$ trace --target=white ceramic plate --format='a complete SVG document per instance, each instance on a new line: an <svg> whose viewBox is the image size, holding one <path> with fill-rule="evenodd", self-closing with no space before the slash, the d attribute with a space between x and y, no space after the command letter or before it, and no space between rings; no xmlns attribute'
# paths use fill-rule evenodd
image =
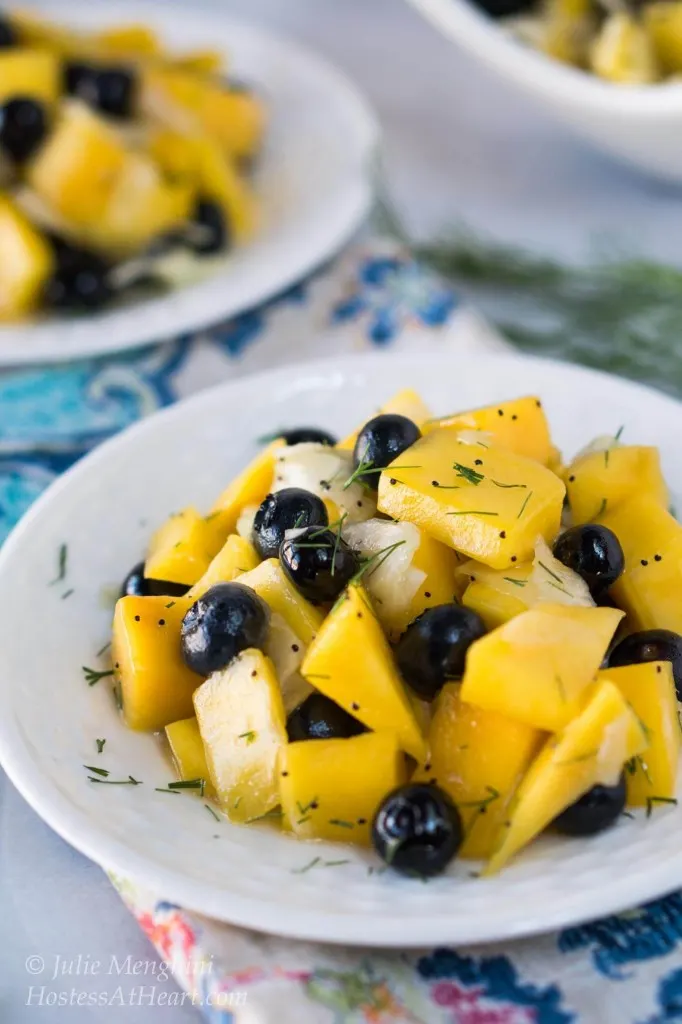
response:
<svg viewBox="0 0 682 1024"><path fill-rule="evenodd" d="M338 845L303 843L264 827L242 827L216 822L196 796L171 797L154 791L174 777L154 738L126 730L115 709L107 679L89 689L80 667L101 665L96 653L108 639L112 608L101 601L102 589L116 585L142 554L150 530L172 511L192 502L204 507L257 449L253 439L277 427L308 423L345 433L400 386L418 387L437 413L535 391L544 397L558 444L570 453L595 435L625 426L625 439L660 445L672 490L682 494L682 405L641 387L583 369L521 357L427 358L391 356L343 358L254 376L209 391L158 414L101 447L52 486L13 533L0 554L0 759L7 773L35 810L64 838L103 866L132 876L167 898L206 914L254 928L304 938L366 945L411 946L503 939L592 918L659 895L682 884L682 808L661 807L648 822L641 813L593 840L542 839L494 880L473 879L471 862L455 863L448 874L425 885L391 875L369 875L368 866L378 863L372 853ZM130 774L145 783L137 787L88 784L83 765L100 764L121 779ZM68 543L67 575L62 584L50 587L62 543ZM315 857L346 863L298 872ZM95 738L107 738L103 755L95 754Z"/></svg>
<svg viewBox="0 0 682 1024"><path fill-rule="evenodd" d="M266 100L271 121L256 179L264 220L256 238L223 260L216 271L196 285L183 287L161 297L137 299L90 317L48 318L40 322L0 326L0 366L71 359L127 349L198 330L254 307L295 283L336 252L365 218L371 202L370 164L379 134L372 112L347 78L299 45L231 19L221 7L177 3L172 0L119 0L114 4L93 3L88 0L41 0L31 5L54 20L89 29L127 20L150 23L170 47L180 51L203 46L225 50L231 73L253 84Z"/></svg>

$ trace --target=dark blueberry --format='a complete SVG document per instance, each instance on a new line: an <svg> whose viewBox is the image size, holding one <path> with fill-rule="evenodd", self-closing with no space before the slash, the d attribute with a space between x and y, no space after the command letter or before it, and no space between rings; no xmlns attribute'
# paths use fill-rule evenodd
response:
<svg viewBox="0 0 682 1024"><path fill-rule="evenodd" d="M456 604L444 604L428 609L410 624L400 640L395 651L398 664L405 681L421 699L433 700L446 681L460 679L464 672L466 654L471 644L484 635L486 631L483 621L476 612Z"/></svg>
<svg viewBox="0 0 682 1024"><path fill-rule="evenodd" d="M309 600L315 603L334 601L359 569L356 555L344 540L331 531L317 527L309 527L301 534L282 543L279 555L285 573L298 590Z"/></svg>
<svg viewBox="0 0 682 1024"><path fill-rule="evenodd" d="M287 721L287 734L290 742L319 739L348 738L367 731L365 726L330 699L320 693L313 693L289 714Z"/></svg>
<svg viewBox="0 0 682 1024"><path fill-rule="evenodd" d="M72 96L80 96L87 88L92 88L91 84L97 73L97 69L91 65L77 61L67 61L63 68L63 86L65 91Z"/></svg>
<svg viewBox="0 0 682 1024"><path fill-rule="evenodd" d="M218 203L207 199L200 199L196 205L188 239L189 247L196 253L202 255L209 255L224 251L230 247L230 231L224 211Z"/></svg>
<svg viewBox="0 0 682 1024"><path fill-rule="evenodd" d="M0 14L0 49L8 48L18 44L18 40L17 34L10 22L6 17Z"/></svg>
<svg viewBox="0 0 682 1024"><path fill-rule="evenodd" d="M554 828L565 835L581 837L594 835L612 826L626 807L626 781L623 773L615 786L596 785L562 812L553 822Z"/></svg>
<svg viewBox="0 0 682 1024"><path fill-rule="evenodd" d="M464 838L462 822L457 808L448 795L436 785L421 783L400 786L384 798L375 815L372 827L372 841L375 849L386 864L402 874L425 878L440 874L456 855Z"/></svg>
<svg viewBox="0 0 682 1024"><path fill-rule="evenodd" d="M326 527L328 523L328 513L323 501L313 493L300 488L289 487L268 495L260 506L254 519L253 534L253 543L262 559L277 557L287 530L311 526Z"/></svg>
<svg viewBox="0 0 682 1024"><path fill-rule="evenodd" d="M52 239L56 265L52 275L45 286L45 302L50 308L69 310L93 310L101 308L109 302L115 293L109 279L110 267L101 257L94 253L68 243L60 239Z"/></svg>
<svg viewBox="0 0 682 1024"><path fill-rule="evenodd" d="M144 561L135 566L128 574L122 584L120 596L159 596L180 597L185 595L190 589L190 585L144 577Z"/></svg>
<svg viewBox="0 0 682 1024"><path fill-rule="evenodd" d="M27 97L16 97L0 105L0 149L13 161L22 162L28 159L44 140L47 130L47 118L44 106L35 100Z"/></svg>
<svg viewBox="0 0 682 1024"><path fill-rule="evenodd" d="M189 608L184 617L181 629L181 647L183 659L190 669L202 676L206 676L225 667L242 651L248 648L262 648L268 633L270 614L268 606L252 589L236 582L215 584Z"/></svg>
<svg viewBox="0 0 682 1024"><path fill-rule="evenodd" d="M330 433L321 429L313 427L301 427L284 430L278 435L284 440L286 444L290 446L302 443L315 443L334 447L338 440Z"/></svg>
<svg viewBox="0 0 682 1024"><path fill-rule="evenodd" d="M609 588L622 574L625 563L622 547L616 535L606 527L594 524L586 524L567 529L555 542L553 552L556 558L583 578L587 584L593 597L597 597Z"/></svg>
<svg viewBox="0 0 682 1024"><path fill-rule="evenodd" d="M474 0L475 5L479 7L492 17L496 19L505 18L522 12L527 10L533 6L535 0Z"/></svg>
<svg viewBox="0 0 682 1024"><path fill-rule="evenodd" d="M610 667L616 667L647 662L662 661L671 661L678 700L682 700L682 636L672 631L661 629L654 629L634 633L622 640L610 653L608 662Z"/></svg>
<svg viewBox="0 0 682 1024"><path fill-rule="evenodd" d="M358 435L353 451L353 466L356 471L361 465L369 469L385 468L402 453L419 439L421 435L415 423L406 417L396 414L381 414L368 421ZM357 476L365 485L375 490L378 488L379 472L367 472Z"/></svg>
<svg viewBox="0 0 682 1024"><path fill-rule="evenodd" d="M68 93L77 97L94 109L111 117L119 119L129 119L135 115L138 92L138 80L135 72L129 68L120 67L98 68L79 62L73 62L65 67L65 85Z"/></svg>

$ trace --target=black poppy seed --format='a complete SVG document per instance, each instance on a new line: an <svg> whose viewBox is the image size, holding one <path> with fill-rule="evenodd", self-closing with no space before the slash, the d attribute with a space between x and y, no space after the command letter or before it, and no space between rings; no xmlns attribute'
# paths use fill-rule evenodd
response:
<svg viewBox="0 0 682 1024"><path fill-rule="evenodd" d="M575 481L575 477L576 476L572 475L568 477L569 482L573 482Z"/></svg>
<svg viewBox="0 0 682 1024"><path fill-rule="evenodd" d="M519 418L518 417L517 414L513 414L511 417L512 420L515 421Z"/></svg>
<svg viewBox="0 0 682 1024"><path fill-rule="evenodd" d="M536 406L539 408L541 408L542 404L540 400L536 400Z"/></svg>
<svg viewBox="0 0 682 1024"><path fill-rule="evenodd" d="M504 411L502 409L498 409L498 414L499 416L503 416L504 415Z"/></svg>
<svg viewBox="0 0 682 1024"><path fill-rule="evenodd" d="M430 598L431 597L431 593L425 590L424 595L426 598Z"/></svg>
<svg viewBox="0 0 682 1024"><path fill-rule="evenodd" d="M436 480L432 480L432 486L437 487L439 486L439 482Z"/></svg>
<svg viewBox="0 0 682 1024"><path fill-rule="evenodd" d="M288 771L282 771L281 774L282 777L286 777L289 775Z"/></svg>
<svg viewBox="0 0 682 1024"><path fill-rule="evenodd" d="M117 669L121 668L120 667L120 663L116 662L114 667Z"/></svg>
<svg viewBox="0 0 682 1024"><path fill-rule="evenodd" d="M281 482L283 481L283 477L279 475L276 478L277 482Z"/></svg>
<svg viewBox="0 0 682 1024"><path fill-rule="evenodd" d="M479 813L481 814L485 814L487 811L487 810L486 806L481 806L479 809Z"/></svg>
<svg viewBox="0 0 682 1024"><path fill-rule="evenodd" d="M356 703L354 701L351 705L352 710L356 711L359 710L360 706Z"/></svg>
<svg viewBox="0 0 682 1024"><path fill-rule="evenodd" d="M500 531L499 535L501 539L505 539L506 537L506 531L502 530L503 531Z"/></svg>
<svg viewBox="0 0 682 1024"><path fill-rule="evenodd" d="M140 621L140 617L139 615L135 615L135 621L139 622Z"/></svg>
<svg viewBox="0 0 682 1024"><path fill-rule="evenodd" d="M359 500L355 503L358 505L356 506L360 508L364 505L363 504L362 500Z"/></svg>
<svg viewBox="0 0 682 1024"><path fill-rule="evenodd" d="M429 771L431 770L431 763L429 762L424 765L424 770L428 772Z"/></svg>
<svg viewBox="0 0 682 1024"><path fill-rule="evenodd" d="M511 562L516 562L517 560L517 556L513 555L515 556L511 556Z"/></svg>
<svg viewBox="0 0 682 1024"><path fill-rule="evenodd" d="M655 554L654 556L654 560L657 562L659 562L662 560L662 556L659 554Z"/></svg>
<svg viewBox="0 0 682 1024"><path fill-rule="evenodd" d="M476 581L476 577L474 575L470 575L470 577L469 577L471 582L475 582Z"/></svg>
<svg viewBox="0 0 682 1024"><path fill-rule="evenodd" d="M309 808L314 810L318 809L319 805L317 801L314 801L310 803Z"/></svg>
<svg viewBox="0 0 682 1024"><path fill-rule="evenodd" d="M299 651L299 645L294 643L291 646L292 651L296 653L297 652Z"/></svg>
<svg viewBox="0 0 682 1024"><path fill-rule="evenodd" d="M252 669L251 676L253 678L257 677L257 671Z"/></svg>
<svg viewBox="0 0 682 1024"><path fill-rule="evenodd" d="M430 785L437 785L437 778L433 777L435 778L431 778L428 783Z"/></svg>
<svg viewBox="0 0 682 1024"><path fill-rule="evenodd" d="M395 485L397 482L398 481L394 478L390 478L389 482L391 485Z"/></svg>
<svg viewBox="0 0 682 1024"><path fill-rule="evenodd" d="M358 825L363 825L367 823L367 819L363 818L358 818L357 821Z"/></svg>
<svg viewBox="0 0 682 1024"><path fill-rule="evenodd" d="M158 625L161 626L165 626L165 619L161 618L163 619L158 620Z"/></svg>
<svg viewBox="0 0 682 1024"><path fill-rule="evenodd" d="M483 461L481 459L477 459L473 461L475 465L482 465L483 463Z"/></svg>
<svg viewBox="0 0 682 1024"><path fill-rule="evenodd" d="M360 619L363 617L362 612L357 612L357 618Z"/></svg>
<svg viewBox="0 0 682 1024"><path fill-rule="evenodd" d="M659 664L656 668L656 672L659 673L663 672L662 671L661 667Z"/></svg>
<svg viewBox="0 0 682 1024"><path fill-rule="evenodd" d="M648 560L644 559L641 560L641 565L646 567L648 564Z"/></svg>

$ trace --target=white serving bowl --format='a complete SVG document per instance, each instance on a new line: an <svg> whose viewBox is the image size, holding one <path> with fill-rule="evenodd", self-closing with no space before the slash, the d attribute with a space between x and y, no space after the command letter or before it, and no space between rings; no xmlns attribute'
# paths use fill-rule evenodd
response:
<svg viewBox="0 0 682 1024"><path fill-rule="evenodd" d="M502 79L510 81L533 96L575 132L588 140L597 148L639 169L673 182L682 182L682 81L645 86L625 86L612 84L548 57L511 37L496 23L467 0L408 0L412 5L437 26L441 32L488 64Z"/></svg>

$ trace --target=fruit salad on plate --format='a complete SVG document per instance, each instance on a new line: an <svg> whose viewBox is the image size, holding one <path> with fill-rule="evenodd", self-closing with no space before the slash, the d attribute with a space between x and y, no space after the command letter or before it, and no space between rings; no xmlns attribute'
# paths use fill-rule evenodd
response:
<svg viewBox="0 0 682 1024"><path fill-rule="evenodd" d="M125 722L131 729L163 733L179 777L169 788L198 792L233 823L269 822L300 839L372 845L388 867L406 875L429 877L443 871L455 856L485 861L484 873L494 873L545 830L585 838L615 825L629 806L650 817L674 802L680 745L677 696L682 690L682 527L671 514L657 448L625 442L620 432L594 440L566 466L553 445L542 401L533 395L436 418L411 390L401 392L343 441L313 427L276 431L257 456L225 489L207 514L190 506L171 516L152 536L145 560L126 577L114 616L111 662Z"/></svg>
<svg viewBox="0 0 682 1024"><path fill-rule="evenodd" d="M201 258L221 253L250 237L256 222L256 203L248 171L261 146L265 120L263 102L245 85L224 75L222 54L212 51L167 53L152 30L143 25L123 25L93 34L78 33L41 20L29 13L0 11L0 322L21 319L41 309L87 311L103 307L129 288L153 282L170 284L197 275Z"/></svg>

